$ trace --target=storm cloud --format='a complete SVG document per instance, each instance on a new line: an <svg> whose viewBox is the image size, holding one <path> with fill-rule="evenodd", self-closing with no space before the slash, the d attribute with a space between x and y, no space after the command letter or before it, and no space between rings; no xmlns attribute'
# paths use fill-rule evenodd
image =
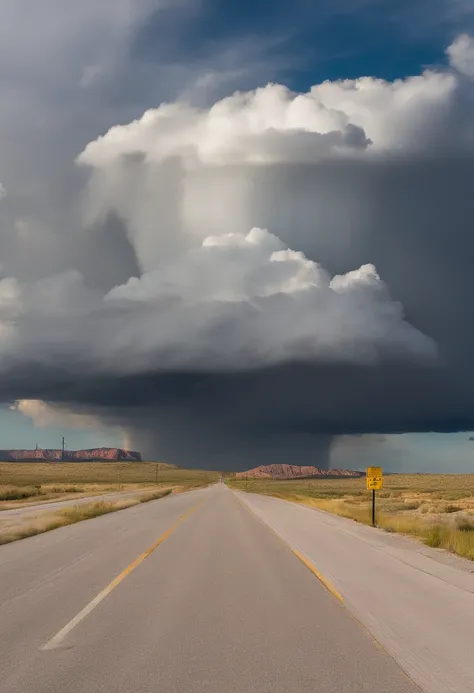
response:
<svg viewBox="0 0 474 693"><path fill-rule="evenodd" d="M51 414L49 408L123 428L131 444L148 456L188 466L240 469L273 460L328 466L331 437L344 434L467 430L474 427L472 295L474 141L473 41L464 34L447 49L449 64L393 83L370 77L315 85L308 93L298 94L277 83L224 98L209 107L197 107L180 100L151 109L129 124L116 126L85 146L75 165L88 184L80 199L80 223L89 250L65 269L63 255L56 271L32 279L4 265L0 280L0 396L3 401L35 401L35 407L20 404L26 415Z"/></svg>

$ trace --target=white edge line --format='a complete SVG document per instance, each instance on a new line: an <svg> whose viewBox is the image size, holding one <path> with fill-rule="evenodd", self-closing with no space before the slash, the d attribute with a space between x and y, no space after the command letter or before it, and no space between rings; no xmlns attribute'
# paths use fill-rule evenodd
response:
<svg viewBox="0 0 474 693"><path fill-rule="evenodd" d="M110 591L109 586L101 592L88 604L65 626L52 638L44 645L39 650L49 650L54 649L60 646L62 642L69 632L89 614L108 594Z"/></svg>

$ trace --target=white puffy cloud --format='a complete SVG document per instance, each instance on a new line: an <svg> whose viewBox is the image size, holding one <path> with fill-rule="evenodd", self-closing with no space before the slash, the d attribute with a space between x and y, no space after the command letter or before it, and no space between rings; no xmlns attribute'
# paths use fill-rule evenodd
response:
<svg viewBox="0 0 474 693"><path fill-rule="evenodd" d="M79 273L73 271L26 285L9 278L0 281L0 320L13 326L15 338L3 352L3 367L20 356L52 364L66 357L95 369L118 374L192 367L197 370L248 369L295 360L329 362L372 363L385 356L429 359L435 356L434 343L405 321L401 305L393 301L372 264L333 279L319 264L288 248L279 239L263 229L254 228L247 235L229 234L207 237L199 247L190 249L166 267L145 273L110 291L105 297L86 288Z"/></svg>
<svg viewBox="0 0 474 693"><path fill-rule="evenodd" d="M201 242L209 235L232 233L246 234L257 223L254 212L258 191L255 186L255 175L264 176L267 172L288 170L287 181L292 179L291 166L308 166L308 174L329 162L372 161L470 151L474 148L474 122L460 96L465 86L459 73L449 69L427 69L420 75L389 81L368 77L351 80L326 81L314 86L306 93L294 93L283 85L273 84L248 92L238 92L217 102L207 109L180 102L162 104L129 124L116 126L87 146L78 158L78 164L88 167L92 175L84 209L87 224L114 212L123 220L141 268L145 271L155 270L177 259L183 251ZM304 215L306 206L314 204L308 192L299 194L298 206ZM315 229L324 213L324 200L314 219ZM464 37L453 44L448 51L459 53L458 44L469 40ZM275 200L268 200L269 215ZM271 219L263 225L274 226ZM294 231L288 228L288 239Z"/></svg>
<svg viewBox="0 0 474 693"><path fill-rule="evenodd" d="M89 144L78 159L80 163L99 167L112 163L124 155L142 153L148 163L159 163L172 156L180 156L189 168L200 165L251 164L268 164L290 161L312 161L337 150L365 149L370 143L359 128L350 123L342 111L328 110L312 95L298 97L281 85L271 84L266 87L247 93L238 93L219 102L206 111L184 103L166 104L146 112L141 119L127 125L114 127L102 138Z"/></svg>
<svg viewBox="0 0 474 693"><path fill-rule="evenodd" d="M87 430L96 432L98 436L107 431L123 441L122 444L125 449L130 449L130 441L128 432L102 412L98 414L93 414L83 410L79 405L69 404L58 404L36 399L20 399L10 405L10 409L19 413L32 421L35 428L57 428L65 430L77 430L82 431Z"/></svg>
<svg viewBox="0 0 474 693"><path fill-rule="evenodd" d="M314 86L306 93L295 93L280 84L273 84L248 92L238 92L219 101L207 109L200 109L185 103L162 104L128 125L115 126L104 135L87 146L77 161L98 169L104 169L127 155L142 154L147 164L157 164L173 156L180 157L188 168L205 165L268 164L283 162L313 162L332 154L347 154L351 151L394 152L417 149L426 145L426 137L437 124L444 109L450 106L458 85L457 76L449 71L427 70L420 75L390 81L369 77L348 80L326 81ZM447 50L451 56L462 53L466 57L472 40L464 35Z"/></svg>
<svg viewBox="0 0 474 693"><path fill-rule="evenodd" d="M77 161L98 169L104 169L127 155L142 154L147 164L157 164L173 156L181 157L187 169L203 165L268 164L283 162L313 162L331 154L365 151L371 144L374 151L398 151L423 146L426 131L435 125L443 108L449 105L457 86L457 77L448 72L426 70L422 75L390 82L372 77L363 77L353 80L326 81L311 88L309 92L297 94L280 84L271 84L250 92L239 92L223 99L207 109L200 109L184 103L164 104L148 111L139 119L127 125L115 126L105 135L87 146Z"/></svg>
<svg viewBox="0 0 474 693"><path fill-rule="evenodd" d="M60 426L75 429L93 429L102 428L103 424L99 418L90 414L74 412L64 406L52 404L39 400L29 400L25 399L16 401L10 408L31 419L37 428L43 428Z"/></svg>
<svg viewBox="0 0 474 693"><path fill-rule="evenodd" d="M470 36L466 34L462 34L449 46L446 52L453 67L461 73L471 78L474 78L474 39Z"/></svg>
<svg viewBox="0 0 474 693"><path fill-rule="evenodd" d="M388 352L407 356L432 357L435 352L432 342L404 321L402 307L392 301L386 288L372 265L365 265L358 270L332 279L320 265L306 258L303 253L286 248L280 240L265 230L254 228L247 235L231 234L206 238L200 247L191 250L170 266L144 274L111 291L105 301L125 306L153 307L147 322L140 331L140 349L148 349L157 356L157 362L178 366L187 365L210 368L245 368L296 359L334 361L371 362ZM129 334L127 349L137 342L135 335Z"/></svg>

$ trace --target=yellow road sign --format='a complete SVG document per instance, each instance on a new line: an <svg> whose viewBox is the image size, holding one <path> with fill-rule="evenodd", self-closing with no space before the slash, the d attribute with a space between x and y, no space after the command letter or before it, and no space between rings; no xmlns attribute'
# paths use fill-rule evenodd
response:
<svg viewBox="0 0 474 693"><path fill-rule="evenodd" d="M378 490L382 489L383 485L383 476L381 467L368 467L366 471L366 485L368 490Z"/></svg>

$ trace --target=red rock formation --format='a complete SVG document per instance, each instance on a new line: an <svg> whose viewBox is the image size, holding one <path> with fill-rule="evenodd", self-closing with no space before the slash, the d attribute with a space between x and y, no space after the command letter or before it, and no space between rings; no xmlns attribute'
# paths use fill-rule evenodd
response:
<svg viewBox="0 0 474 693"><path fill-rule="evenodd" d="M316 477L357 477L364 476L365 473L351 470L331 469L322 469L312 466L302 466L287 464L276 464L272 465L263 465L247 471L235 474L237 478L259 478L286 479Z"/></svg>
<svg viewBox="0 0 474 693"><path fill-rule="evenodd" d="M0 460L7 461L99 461L141 461L141 454L138 452L115 448L95 448L97 449L76 450L78 451L65 450L63 455L61 449L11 450L0 450Z"/></svg>

